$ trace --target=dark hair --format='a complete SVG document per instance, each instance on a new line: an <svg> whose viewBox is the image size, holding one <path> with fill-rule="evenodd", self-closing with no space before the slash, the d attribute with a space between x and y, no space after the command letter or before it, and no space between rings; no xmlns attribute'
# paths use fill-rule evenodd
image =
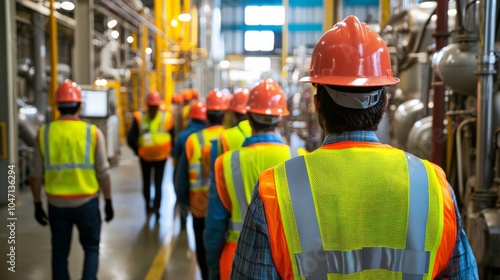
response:
<svg viewBox="0 0 500 280"><path fill-rule="evenodd" d="M247 115L246 114L236 113L238 112L233 112L235 117L236 121L239 122L243 120L246 120L247 119Z"/></svg>
<svg viewBox="0 0 500 280"><path fill-rule="evenodd" d="M318 111L324 120L325 130L329 133L341 134L342 132L351 131L363 131L376 130L385 110L386 102L386 87L350 87L327 85L332 89L345 92L360 93L366 93L381 89L382 91L379 101L376 105L366 109L355 109L343 107L335 103L326 90L324 85L318 85L317 90L317 100L320 104Z"/></svg>
<svg viewBox="0 0 500 280"><path fill-rule="evenodd" d="M207 113L207 119L209 124L222 124L223 120L225 116L225 111L221 111L207 110L206 115Z"/></svg>
<svg viewBox="0 0 500 280"><path fill-rule="evenodd" d="M251 113L249 113L247 114L249 122L252 128L257 132L274 132L280 122L279 122L275 124L263 124L256 121L253 117Z"/></svg>
<svg viewBox="0 0 500 280"><path fill-rule="evenodd" d="M75 102L73 103L61 103L57 104L58 110L59 110L61 115L73 115L77 113L80 108L81 104L80 102Z"/></svg>

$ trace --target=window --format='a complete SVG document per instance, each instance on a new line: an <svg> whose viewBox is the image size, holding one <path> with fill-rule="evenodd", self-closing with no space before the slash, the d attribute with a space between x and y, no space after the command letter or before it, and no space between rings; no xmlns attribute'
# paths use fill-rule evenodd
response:
<svg viewBox="0 0 500 280"><path fill-rule="evenodd" d="M246 54L263 54L261 55L278 54L281 50L281 29L277 30L278 26L284 25L285 19L285 8L282 6L245 6L244 21L246 26L254 26L244 33L244 45Z"/></svg>
<svg viewBox="0 0 500 280"><path fill-rule="evenodd" d="M274 48L274 32L270 31L245 31L245 51L272 51Z"/></svg>
<svg viewBox="0 0 500 280"><path fill-rule="evenodd" d="M285 21L285 8L282 6L246 6L245 11L244 20L246 25L283 25Z"/></svg>

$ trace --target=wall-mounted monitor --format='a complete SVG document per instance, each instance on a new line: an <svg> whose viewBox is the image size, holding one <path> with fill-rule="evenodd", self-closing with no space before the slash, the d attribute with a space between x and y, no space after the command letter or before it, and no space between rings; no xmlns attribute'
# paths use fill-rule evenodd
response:
<svg viewBox="0 0 500 280"><path fill-rule="evenodd" d="M82 90L82 104L81 117L108 117L108 109L107 92L104 90Z"/></svg>

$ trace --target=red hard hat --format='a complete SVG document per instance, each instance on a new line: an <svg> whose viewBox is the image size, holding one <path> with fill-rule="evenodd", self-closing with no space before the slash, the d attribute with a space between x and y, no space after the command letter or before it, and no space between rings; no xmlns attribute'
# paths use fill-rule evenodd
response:
<svg viewBox="0 0 500 280"><path fill-rule="evenodd" d="M205 103L201 101L196 101L191 105L189 114L189 118L193 119L206 120L206 113L207 109Z"/></svg>
<svg viewBox="0 0 500 280"><path fill-rule="evenodd" d="M172 103L177 104L182 104L184 101L182 94L176 93L172 96Z"/></svg>
<svg viewBox="0 0 500 280"><path fill-rule="evenodd" d="M191 89L189 88L186 88L182 89L181 93L183 97L184 101L189 102L193 99L193 93Z"/></svg>
<svg viewBox="0 0 500 280"><path fill-rule="evenodd" d="M288 116L289 112L287 108L287 104L285 94L280 86L275 82L271 79L267 79L260 82L250 91L246 108L248 112L265 115L278 116Z"/></svg>
<svg viewBox="0 0 500 280"><path fill-rule="evenodd" d="M336 24L329 30L323 34L313 49L311 65L309 76L303 77L300 81L313 83L343 86L364 87L393 85L399 82L398 78L393 77L390 55L387 47L380 36L369 28L365 23L361 23L357 17L353 16L348 16L343 21Z"/></svg>
<svg viewBox="0 0 500 280"><path fill-rule="evenodd" d="M250 91L249 89L245 88L244 89L240 88L236 90L235 91L229 105L229 109L237 113L244 114L246 114L246 106L248 99Z"/></svg>
<svg viewBox="0 0 500 280"><path fill-rule="evenodd" d="M197 89L193 88L191 89L192 95L192 99L194 100L198 100L199 98L199 91Z"/></svg>
<svg viewBox="0 0 500 280"><path fill-rule="evenodd" d="M82 100L82 96L80 87L74 82L68 79L61 84L59 86L56 93L56 102L59 103L66 103L81 102Z"/></svg>
<svg viewBox="0 0 500 280"><path fill-rule="evenodd" d="M146 99L146 104L150 106L159 106L161 102L161 98L160 94L156 91L151 91L147 94Z"/></svg>
<svg viewBox="0 0 500 280"><path fill-rule="evenodd" d="M229 105L227 101L227 96L217 89L215 89L210 91L207 95L206 100L206 104L207 110L219 111L228 109Z"/></svg>

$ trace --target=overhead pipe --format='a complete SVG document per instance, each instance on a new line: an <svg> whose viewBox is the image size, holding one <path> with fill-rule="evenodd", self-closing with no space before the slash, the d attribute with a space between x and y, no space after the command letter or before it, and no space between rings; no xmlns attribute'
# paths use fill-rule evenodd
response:
<svg viewBox="0 0 500 280"><path fill-rule="evenodd" d="M159 34L164 38L168 38L166 34L159 29L152 23L143 15L142 15L136 11L129 7L127 3L121 1L99 0L104 4L111 9L115 11L121 15L125 17L132 22L138 22L144 25L153 32Z"/></svg>
<svg viewBox="0 0 500 280"><path fill-rule="evenodd" d="M477 69L476 73L478 77L477 92L477 123L476 144L477 142L476 179L475 191L473 199L474 209L478 211L487 208L492 201L494 204L495 198L488 191L493 182L493 142L493 99L495 68L496 59L494 54L496 15L497 12L496 1L482 0L479 7L480 13L479 40L480 46L477 58Z"/></svg>
<svg viewBox="0 0 500 280"><path fill-rule="evenodd" d="M434 82L434 91L433 102L434 104L432 116L432 130L431 143L432 147L431 152L431 161L436 164L444 168L444 149L446 137L444 134L445 101L445 94L444 85L441 79L438 75L435 75ZM448 0L438 0L437 3L436 13L437 17L436 24L436 29L432 36L435 38L436 52L437 52L447 45L447 40L449 36L448 29Z"/></svg>

